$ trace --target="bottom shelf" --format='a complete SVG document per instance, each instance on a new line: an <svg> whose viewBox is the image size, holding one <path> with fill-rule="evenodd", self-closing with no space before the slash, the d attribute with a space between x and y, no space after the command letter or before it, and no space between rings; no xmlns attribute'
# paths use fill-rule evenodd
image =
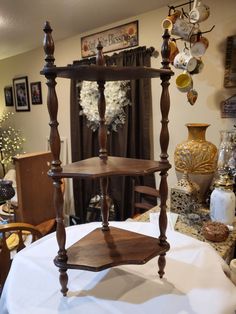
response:
<svg viewBox="0 0 236 314"><path fill-rule="evenodd" d="M115 266L127 264L144 264L154 257L163 253L169 250L169 244L167 243L161 246L159 239L141 234L114 227L110 227L108 231L104 231L100 228L97 228L67 249L67 253L68 259L67 263L62 263L55 258L54 262L56 266L68 269L80 269L92 271L100 271Z"/></svg>

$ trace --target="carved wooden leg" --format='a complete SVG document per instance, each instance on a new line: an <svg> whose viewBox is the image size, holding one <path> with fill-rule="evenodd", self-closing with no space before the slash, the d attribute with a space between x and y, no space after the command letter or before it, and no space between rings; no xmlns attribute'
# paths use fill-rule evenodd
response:
<svg viewBox="0 0 236 314"><path fill-rule="evenodd" d="M101 197L101 205L102 223L102 230L104 231L109 230L109 226L108 220L109 216L108 199L107 191L108 185L108 178L106 177L100 179Z"/></svg>
<svg viewBox="0 0 236 314"><path fill-rule="evenodd" d="M159 221L160 235L159 237L160 241L160 245L164 245L165 246L167 244L166 239L167 219L166 208L167 208L166 204L168 192L167 179L167 173L166 171L162 171L160 174L161 178L159 189L160 193L160 210Z"/></svg>
<svg viewBox="0 0 236 314"><path fill-rule="evenodd" d="M57 215L56 219L57 223L56 236L59 248L58 254L56 258L58 262L66 262L67 260L67 256L65 248L66 239L66 235L64 221L63 207L64 201L62 192L61 187L62 181L59 179L54 178L54 183L53 181L54 189L54 203L56 210L56 215Z"/></svg>
<svg viewBox="0 0 236 314"><path fill-rule="evenodd" d="M65 296L67 295L68 287L67 289L68 280L67 269L63 268L59 268L60 275L59 278L60 283L62 288L61 287L61 291L64 297Z"/></svg>
<svg viewBox="0 0 236 314"><path fill-rule="evenodd" d="M162 255L161 253L158 259L158 265L159 269L158 273L160 278L162 278L165 273L164 270L166 264L166 260L165 257L166 253L163 253Z"/></svg>

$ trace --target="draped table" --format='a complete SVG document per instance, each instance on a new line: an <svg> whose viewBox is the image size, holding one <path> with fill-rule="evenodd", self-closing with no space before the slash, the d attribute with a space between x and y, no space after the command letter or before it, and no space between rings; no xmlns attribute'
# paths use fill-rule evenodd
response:
<svg viewBox="0 0 236 314"><path fill-rule="evenodd" d="M171 248L167 255L164 279L160 279L157 273L157 256L144 265L128 265L111 268L100 272L94 272L79 270L68 270L69 280L68 284L69 290L67 297L63 297L60 291L60 285L58 281L58 270L53 261L58 249L55 233L46 236L16 254L0 300L0 314L54 314L58 313L69 314L80 313L103 314L110 313L114 314L133 313L139 314L143 313L184 314L188 313L195 314L233 314L236 307L236 288L224 273L223 268L228 267L224 261L210 245L184 235L178 232L167 229L167 235ZM137 222L110 222L112 226L156 237L159 233L157 225L153 223ZM66 227L67 239L66 248L96 228L100 226L99 222ZM142 249L142 242L139 247Z"/></svg>
<svg viewBox="0 0 236 314"><path fill-rule="evenodd" d="M225 241L219 242L214 242L206 240L203 235L201 231L202 225L202 221L199 223L194 223L190 224L185 215L179 214L173 229L187 235L204 242L208 243L218 252L221 257L229 263L232 258L234 258L234 253L236 242L236 216L235 221L233 226L233 230L230 230L229 236ZM140 222L146 222L150 221L150 214L159 213L160 209L159 206L156 206L137 217L133 220ZM201 208L197 210L203 214L209 213L209 208ZM172 214L168 208L167 214Z"/></svg>

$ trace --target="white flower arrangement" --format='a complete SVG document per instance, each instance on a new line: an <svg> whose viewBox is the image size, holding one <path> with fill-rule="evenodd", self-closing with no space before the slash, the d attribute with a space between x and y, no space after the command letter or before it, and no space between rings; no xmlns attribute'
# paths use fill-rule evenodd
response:
<svg viewBox="0 0 236 314"><path fill-rule="evenodd" d="M130 104L130 101L127 96L127 93L130 88L129 81L112 81L105 83L105 89L104 93L106 102L106 106L105 123L108 127L108 131L117 131L119 126L125 123L125 116L124 107ZM99 126L99 122L98 103L99 94L97 86L97 82L83 81L82 84L80 94L80 104L82 108L79 115L85 115L88 121L88 125L93 131L97 130Z"/></svg>

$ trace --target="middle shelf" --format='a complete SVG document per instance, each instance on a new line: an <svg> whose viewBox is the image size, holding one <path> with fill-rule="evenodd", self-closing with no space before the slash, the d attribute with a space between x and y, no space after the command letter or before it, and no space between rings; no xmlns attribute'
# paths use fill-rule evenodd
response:
<svg viewBox="0 0 236 314"><path fill-rule="evenodd" d="M166 163L157 161L149 160L128 158L120 157L109 156L105 160L98 157L94 157L76 162L63 166L61 172L48 171L49 176L54 177L59 177L72 178L76 177L87 178L92 178L105 177L113 175L131 176L146 175L154 172L171 169L171 165L167 162Z"/></svg>

